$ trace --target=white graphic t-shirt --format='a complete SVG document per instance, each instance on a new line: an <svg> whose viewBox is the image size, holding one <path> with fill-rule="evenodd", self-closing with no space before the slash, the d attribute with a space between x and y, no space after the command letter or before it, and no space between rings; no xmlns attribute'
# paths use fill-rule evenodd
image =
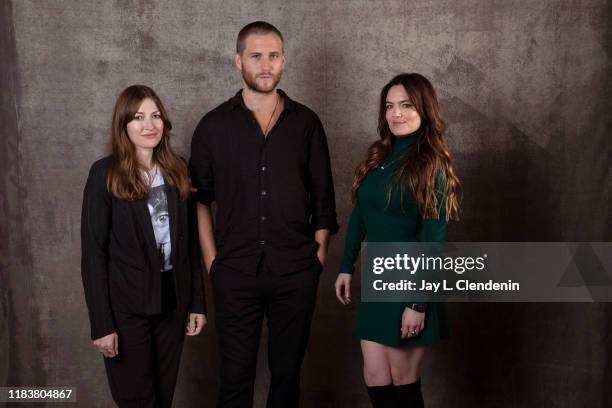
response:
<svg viewBox="0 0 612 408"><path fill-rule="evenodd" d="M162 175L157 166L156 166L149 172L149 176L152 180L151 188L147 199L147 203L150 215L159 255L162 266L162 271L167 271L172 269L171 258L171 245L167 197L164 188L165 183Z"/></svg>

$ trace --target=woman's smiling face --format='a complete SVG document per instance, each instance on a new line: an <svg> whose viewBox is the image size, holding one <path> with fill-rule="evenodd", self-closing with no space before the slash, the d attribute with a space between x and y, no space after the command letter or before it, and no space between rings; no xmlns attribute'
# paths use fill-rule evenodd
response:
<svg viewBox="0 0 612 408"><path fill-rule="evenodd" d="M418 130L421 124L421 119L403 85L394 85L389 90L386 97L386 118L389 128L394 135L401 137L413 133Z"/></svg>

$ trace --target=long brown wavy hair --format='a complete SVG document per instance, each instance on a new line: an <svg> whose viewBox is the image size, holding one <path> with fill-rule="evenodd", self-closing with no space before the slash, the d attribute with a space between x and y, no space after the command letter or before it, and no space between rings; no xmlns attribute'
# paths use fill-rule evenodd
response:
<svg viewBox="0 0 612 408"><path fill-rule="evenodd" d="M143 100L149 98L155 103L160 113L164 126L160 143L153 149L152 164L158 165L166 184L177 189L181 200L185 200L190 195L190 183L186 163L172 151L170 144L172 126L161 100L151 88L143 85L132 85L123 90L116 101L113 114L111 132L111 162L107 177L107 188L115 197L132 201L142 199L148 195L151 182L144 172L136 157L136 150L127 133L127 124L133 120Z"/></svg>
<svg viewBox="0 0 612 408"><path fill-rule="evenodd" d="M414 194L419 212L423 218L439 219L441 210L444 209L446 222L451 219L459 220L460 183L452 167L450 153L444 138L445 125L441 117L437 95L431 83L422 75L415 73L404 73L393 78L381 91L378 122L379 139L369 147L366 158L355 170L351 191L351 197L354 203L357 198L357 191L369 171L383 164L392 149L393 137L386 119L386 100L389 89L393 86L400 85L404 87L414 108L421 118L421 125L418 131L417 139L400 160L394 175L394 179L387 192L387 205L389 205L393 189L399 185L402 198L405 186L409 186ZM436 180L438 184L443 202L439 204L436 192Z"/></svg>

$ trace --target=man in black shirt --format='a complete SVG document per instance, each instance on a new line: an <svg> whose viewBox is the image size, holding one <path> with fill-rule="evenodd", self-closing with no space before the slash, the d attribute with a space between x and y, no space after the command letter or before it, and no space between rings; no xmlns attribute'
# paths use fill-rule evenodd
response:
<svg viewBox="0 0 612 408"><path fill-rule="evenodd" d="M282 34L273 26L264 22L254 22L244 27L238 35L235 62L243 77L243 89L230 99L205 115L196 128L192 139L190 169L198 203L198 223L200 240L205 263L213 284L221 361L221 379L218 407L252 407L256 359L263 317L267 318L269 333L269 366L271 373L268 407L297 407L299 399L300 369L307 342L320 274L326 259L329 236L338 231L330 161L326 138L321 122L315 113L277 89L285 62ZM217 203L214 229L210 206Z"/></svg>

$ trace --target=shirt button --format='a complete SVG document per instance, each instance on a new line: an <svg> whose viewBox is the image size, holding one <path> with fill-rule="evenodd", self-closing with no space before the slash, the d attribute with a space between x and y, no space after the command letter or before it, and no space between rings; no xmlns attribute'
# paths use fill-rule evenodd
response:
<svg viewBox="0 0 612 408"><path fill-rule="evenodd" d="M267 165L266 167L265 165L261 167L261 171L266 171L267 169Z"/></svg>
<svg viewBox="0 0 612 408"><path fill-rule="evenodd" d="M265 221L267 219L266 216L262 216L260 217L261 221Z"/></svg>
<svg viewBox="0 0 612 408"><path fill-rule="evenodd" d="M267 195L267 191L266 190L262 190L260 194L263 196Z"/></svg>
<svg viewBox="0 0 612 408"><path fill-rule="evenodd" d="M260 243L261 245L265 245L266 241L265 243L265 240L261 240Z"/></svg>

